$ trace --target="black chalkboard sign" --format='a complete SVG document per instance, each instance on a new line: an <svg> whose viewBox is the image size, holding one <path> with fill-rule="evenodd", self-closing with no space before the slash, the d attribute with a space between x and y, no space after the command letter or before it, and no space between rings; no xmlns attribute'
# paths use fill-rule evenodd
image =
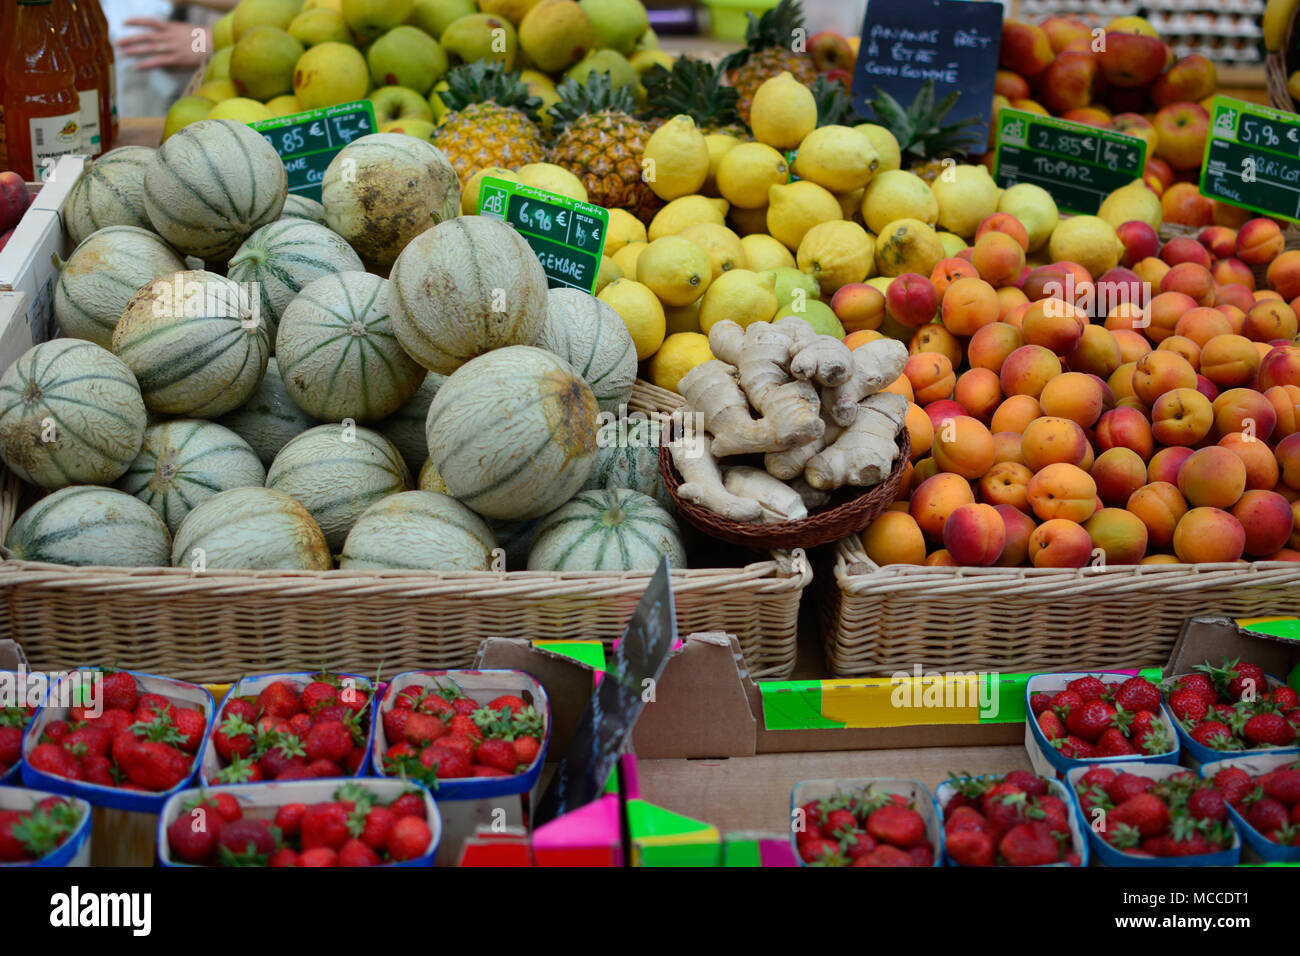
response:
<svg viewBox="0 0 1300 956"><path fill-rule="evenodd" d="M877 86L894 97L906 108L926 81L934 80L936 102L955 90L962 94L944 122L949 123L976 116L981 126L972 128L982 143L987 138L1000 44L1003 9L1001 3L966 0L868 0L852 87L857 111L869 120L873 117L867 101L876 97Z"/></svg>
<svg viewBox="0 0 1300 956"><path fill-rule="evenodd" d="M1221 96L1214 99L1208 139L1199 188L1203 195L1271 216L1300 221L1300 116Z"/></svg>
<svg viewBox="0 0 1300 956"><path fill-rule="evenodd" d="M531 820L535 827L589 803L599 796L632 734L635 723L647 702L647 691L661 676L678 633L667 561L662 560L625 628L621 641L613 651L603 677L567 745L566 750Z"/></svg>
<svg viewBox="0 0 1300 956"><path fill-rule="evenodd" d="M376 132L373 104L367 99L356 102L278 117L250 124L252 128L262 134L281 157L287 170L289 191L320 202L323 174L335 155L356 138Z"/></svg>

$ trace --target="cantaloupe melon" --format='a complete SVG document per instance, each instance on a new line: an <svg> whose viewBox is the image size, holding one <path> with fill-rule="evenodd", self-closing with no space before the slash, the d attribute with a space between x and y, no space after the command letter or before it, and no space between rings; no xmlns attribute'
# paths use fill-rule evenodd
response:
<svg viewBox="0 0 1300 956"><path fill-rule="evenodd" d="M349 271L320 277L306 285L285 310L277 341L277 360L287 390L297 405L321 421L376 421L394 413L418 391L427 371L403 351L393 332L386 305L388 280L362 271Z"/></svg>
<svg viewBox="0 0 1300 956"><path fill-rule="evenodd" d="M145 175L144 202L152 227L180 252L211 262L225 262L254 231L279 217L287 194L287 175L283 162L267 140L244 123L228 120L202 120L178 131L164 142L152 158Z"/></svg>
<svg viewBox="0 0 1300 956"><path fill-rule="evenodd" d="M123 473L138 454L146 424L146 411L137 382L126 364L110 352L88 341L62 338L34 346L17 359L0 377L0 455L10 470L25 481L48 488L87 483L111 483Z"/></svg>
<svg viewBox="0 0 1300 956"><path fill-rule="evenodd" d="M322 178L322 199L327 225L348 240L366 263L381 267L390 266L410 241L429 228L457 215L460 207L460 184L454 169L439 148L419 138L397 133L375 133L353 140L332 159Z"/></svg>
<svg viewBox="0 0 1300 956"><path fill-rule="evenodd" d="M188 514L174 537L170 562L176 567L188 567L198 572L217 570L328 570L334 565L321 528L303 505L287 494L265 487L241 487L222 492L201 503Z"/></svg>
<svg viewBox="0 0 1300 956"><path fill-rule="evenodd" d="M166 525L154 511L136 498L115 490L94 485L75 485L58 490L33 504L14 524L5 540L8 558L80 566L166 567L170 564L171 538Z"/></svg>
<svg viewBox="0 0 1300 956"><path fill-rule="evenodd" d="M582 492L544 519L538 527L528 562L528 570L557 571L614 571L653 570L665 556L671 567L686 567L686 553L673 518L650 497L627 489Z"/></svg>
<svg viewBox="0 0 1300 956"><path fill-rule="evenodd" d="M565 288L549 290L547 319L536 344L566 359L577 370L592 389L602 411L615 412L629 400L637 371L636 347L625 323L611 306L580 290Z"/></svg>
<svg viewBox="0 0 1300 956"><path fill-rule="evenodd" d="M590 388L567 362L550 352L527 346L510 346L487 353L466 363L443 383L430 408L426 432L431 461L453 496L480 514L491 519L514 520L542 516L569 499L586 482L595 459L598 408Z"/></svg>
<svg viewBox="0 0 1300 956"><path fill-rule="evenodd" d="M676 509L671 496L663 482L658 467L659 448L661 443L662 427L659 421L643 417L631 417L602 425L597 437L598 449L595 464L584 490L627 488L652 497L670 514L675 515Z"/></svg>
<svg viewBox="0 0 1300 956"><path fill-rule="evenodd" d="M277 360L273 357L268 359L266 371L256 390L243 405L219 419L218 423L228 428L249 443L264 466L269 466L278 452L294 437L319 423L299 408L289 395L279 374Z"/></svg>
<svg viewBox="0 0 1300 956"><path fill-rule="evenodd" d="M147 407L155 414L213 418L239 407L249 398L262 378L270 351L266 324L258 320L243 288L233 281L210 272L195 270L165 276L139 290L130 300L113 333L112 350L126 362L136 376Z"/></svg>
<svg viewBox="0 0 1300 956"><path fill-rule="evenodd" d="M154 229L144 204L144 187L145 173L156 152L153 148L141 146L125 146L110 150L86 166L72 187L63 210L63 222L73 245L79 245L95 231L109 226L122 225L135 226L149 230Z"/></svg>
<svg viewBox="0 0 1300 956"><path fill-rule="evenodd" d="M425 491L411 491L388 496L372 505L360 516L347 536L340 560L342 570L373 570L418 569L454 572L490 569L496 541L487 524L475 513L448 495Z"/></svg>
<svg viewBox="0 0 1300 956"><path fill-rule="evenodd" d="M391 415L375 425L375 429L395 444L413 474L419 474L428 458L428 451L425 424L429 408L438 389L446 377L430 371L412 398ZM445 491L445 487L424 490Z"/></svg>
<svg viewBox="0 0 1300 956"><path fill-rule="evenodd" d="M296 193L289 193L280 215L280 221L291 218L301 219L314 222L320 225L326 225L324 209L322 204L314 200Z"/></svg>
<svg viewBox="0 0 1300 956"><path fill-rule="evenodd" d="M266 320L272 343L276 343L276 326L288 305L304 286L318 278L340 272L364 270L363 263L344 239L324 226L299 219L282 219L262 227L248 237L228 263L227 277L239 283L254 283L258 291L262 317Z"/></svg>
<svg viewBox="0 0 1300 956"><path fill-rule="evenodd" d="M105 348L111 348L113 330L132 296L141 288L159 277L186 269L183 259L153 232L129 225L114 225L98 230L79 244L61 269L54 294L54 315L64 336L85 339Z"/></svg>
<svg viewBox="0 0 1300 956"><path fill-rule="evenodd" d="M535 254L516 230L493 218L469 216L449 220L414 238L392 266L389 310L399 342L411 356L432 371L449 374L476 356L504 346L535 344L545 323L548 303L546 276Z"/></svg>
<svg viewBox="0 0 1300 956"><path fill-rule="evenodd" d="M291 495L305 506L321 527L331 550L338 551L359 516L375 502L389 495L412 489L411 476L395 447L378 433L361 427L331 424L317 426L291 440L279 453L268 470L266 486Z"/></svg>
<svg viewBox="0 0 1300 956"><path fill-rule="evenodd" d="M219 492L239 487L264 485L265 469L248 443L227 428L211 422L191 419L179 419L149 426L146 430L140 454L116 484L119 489L140 499L160 514L172 534L178 529L185 516L196 506Z"/></svg>

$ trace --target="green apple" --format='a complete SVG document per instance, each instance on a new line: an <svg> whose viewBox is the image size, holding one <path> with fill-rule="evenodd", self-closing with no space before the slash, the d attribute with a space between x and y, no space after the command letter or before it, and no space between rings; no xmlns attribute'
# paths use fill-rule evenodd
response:
<svg viewBox="0 0 1300 956"><path fill-rule="evenodd" d="M232 46L234 42L233 31L234 14L232 9L213 23L212 32L214 50L220 50Z"/></svg>
<svg viewBox="0 0 1300 956"><path fill-rule="evenodd" d="M448 26L457 19L478 12L473 0L416 0L408 22L435 38L440 38Z"/></svg>
<svg viewBox="0 0 1300 956"><path fill-rule="evenodd" d="M472 14L458 19L449 25L439 39L444 50L466 63L482 59L502 62L508 70L514 69L518 48L518 36L514 27L502 17L486 14Z"/></svg>
<svg viewBox="0 0 1300 956"><path fill-rule="evenodd" d="M639 0L579 0L579 4L587 14L600 46L616 51L626 56L632 53L639 39L650 26L645 8Z"/></svg>
<svg viewBox="0 0 1300 956"><path fill-rule="evenodd" d="M232 42L237 43L248 30L258 26L271 26L285 31L293 18L300 12L301 0L239 0L232 12L231 31Z"/></svg>
<svg viewBox="0 0 1300 956"><path fill-rule="evenodd" d="M294 72L294 91L304 111L357 101L365 97L369 88L369 71L364 56L355 48L341 43L327 42L309 48L299 60Z"/></svg>
<svg viewBox="0 0 1300 956"><path fill-rule="evenodd" d="M249 30L236 42L230 62L230 78L242 95L261 101L265 101L293 90L293 78L295 66L304 52L304 47L284 30L268 26L259 26Z"/></svg>
<svg viewBox="0 0 1300 956"><path fill-rule="evenodd" d="M202 82L207 82L215 80L230 80L230 63L234 50L234 46L226 46L215 51L209 60L202 77Z"/></svg>
<svg viewBox="0 0 1300 956"><path fill-rule="evenodd" d="M584 85L590 73L597 72L609 73L612 88L619 88L637 83L639 78L635 69L622 55L611 49L603 49L591 52L567 71L565 75Z"/></svg>
<svg viewBox="0 0 1300 956"><path fill-rule="evenodd" d="M314 8L300 13L289 25L288 32L305 47L311 47L324 42L351 43L351 33L340 12L326 8Z"/></svg>
<svg viewBox="0 0 1300 956"><path fill-rule="evenodd" d="M341 12L350 29L359 37L370 40L375 39L394 27L406 22L413 9L413 0L342 0Z"/></svg>
<svg viewBox="0 0 1300 956"><path fill-rule="evenodd" d="M429 104L421 94L410 88L390 85L374 90L369 98L374 107L376 122L380 126L397 120L418 119L433 122L433 113Z"/></svg>
<svg viewBox="0 0 1300 956"><path fill-rule="evenodd" d="M182 128L206 118L208 114L216 105L214 101L198 95L183 96L176 100L169 109L165 118L162 139L166 139Z"/></svg>
<svg viewBox="0 0 1300 956"><path fill-rule="evenodd" d="M409 135L433 143L433 138L436 128L433 123L422 119L409 118L392 121L381 126L379 132L384 133L399 133Z"/></svg>
<svg viewBox="0 0 1300 956"><path fill-rule="evenodd" d="M447 55L437 41L416 27L405 25L390 30L374 42L366 52L372 81L377 86L403 86L415 91L422 96L427 94L435 83L448 69Z"/></svg>

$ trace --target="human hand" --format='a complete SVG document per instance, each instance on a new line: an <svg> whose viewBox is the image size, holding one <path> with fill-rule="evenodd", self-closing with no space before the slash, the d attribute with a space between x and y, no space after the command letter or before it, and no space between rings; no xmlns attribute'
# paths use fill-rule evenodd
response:
<svg viewBox="0 0 1300 956"><path fill-rule="evenodd" d="M124 26L142 28L143 32L135 33L122 37L117 46L123 54L139 61L134 64L135 70L144 71L160 68L169 69L194 69L201 65L211 42L207 29L185 22L143 17L127 19Z"/></svg>

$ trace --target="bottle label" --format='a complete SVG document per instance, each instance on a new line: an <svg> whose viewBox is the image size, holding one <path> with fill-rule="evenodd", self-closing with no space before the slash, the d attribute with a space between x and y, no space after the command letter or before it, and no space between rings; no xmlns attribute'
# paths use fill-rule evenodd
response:
<svg viewBox="0 0 1300 956"><path fill-rule="evenodd" d="M111 118L115 128L118 121L118 102L115 64L110 63L110 68L108 72L110 99L110 110Z"/></svg>
<svg viewBox="0 0 1300 956"><path fill-rule="evenodd" d="M80 149L90 156L96 156L101 152L100 105L98 89L78 90L82 144Z"/></svg>
<svg viewBox="0 0 1300 956"><path fill-rule="evenodd" d="M66 155L74 154L82 150L82 135L79 114L75 113L62 116L33 118L29 120L32 154L32 164L34 171L49 168L53 165L44 161Z"/></svg>

